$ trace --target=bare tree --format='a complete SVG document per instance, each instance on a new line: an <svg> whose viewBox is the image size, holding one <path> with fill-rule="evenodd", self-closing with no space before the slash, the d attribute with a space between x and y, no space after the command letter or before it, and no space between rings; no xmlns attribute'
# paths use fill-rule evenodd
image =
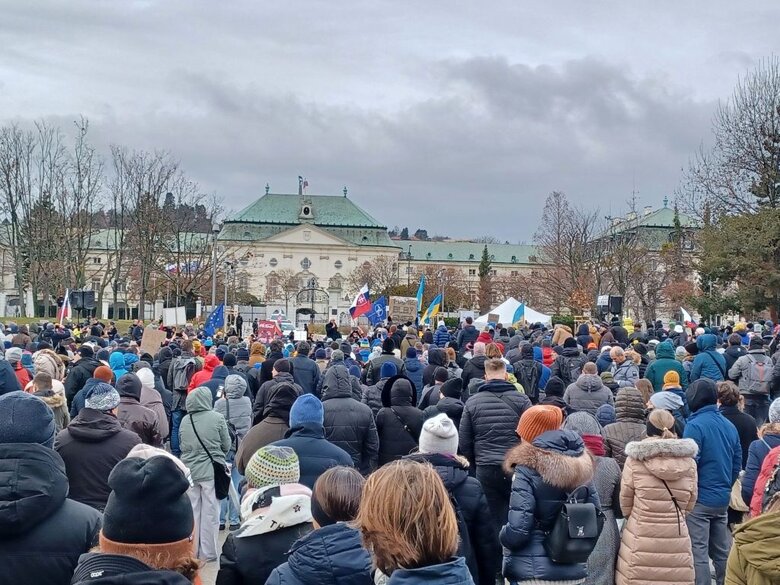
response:
<svg viewBox="0 0 780 585"><path fill-rule="evenodd" d="M367 261L354 269L347 278L347 284L352 290L356 292L364 285L368 285L371 294L375 297L388 293L388 291L397 285L399 281L399 276L398 271L399 267L397 258L386 256L378 256L369 261Z"/></svg>

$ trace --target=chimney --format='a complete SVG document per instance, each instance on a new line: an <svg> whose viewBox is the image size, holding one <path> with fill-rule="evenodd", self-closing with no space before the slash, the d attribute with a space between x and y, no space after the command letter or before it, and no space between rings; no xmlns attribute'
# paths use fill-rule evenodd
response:
<svg viewBox="0 0 780 585"><path fill-rule="evenodd" d="M626 219L628 221L632 221L637 219L637 215L636 212L632 211L627 214Z"/></svg>
<svg viewBox="0 0 780 585"><path fill-rule="evenodd" d="M615 227L619 225L623 222L623 218L619 217L616 217L612 218L612 226Z"/></svg>
<svg viewBox="0 0 780 585"><path fill-rule="evenodd" d="M653 210L652 206L645 206L643 211L643 215L646 216L650 215L653 211Z"/></svg>

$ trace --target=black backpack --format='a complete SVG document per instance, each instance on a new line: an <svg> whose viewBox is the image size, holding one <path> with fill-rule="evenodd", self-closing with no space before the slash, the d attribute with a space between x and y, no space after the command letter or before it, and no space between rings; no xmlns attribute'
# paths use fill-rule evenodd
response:
<svg viewBox="0 0 780 585"><path fill-rule="evenodd" d="M542 371L542 364L532 360L530 366L519 361L513 365L516 378L523 388L527 396L532 399L538 398L539 391L538 387Z"/></svg>
<svg viewBox="0 0 780 585"><path fill-rule="evenodd" d="M595 547L604 525L605 519L603 512L592 503L578 503L577 494L583 488L590 489L586 486L582 486L568 494L566 502L562 505L553 527L547 534L543 544L549 558L554 564L570 564L585 563Z"/></svg>

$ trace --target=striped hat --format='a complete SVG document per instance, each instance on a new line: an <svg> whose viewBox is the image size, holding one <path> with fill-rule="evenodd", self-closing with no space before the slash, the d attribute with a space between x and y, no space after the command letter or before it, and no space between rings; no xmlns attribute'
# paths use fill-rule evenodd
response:
<svg viewBox="0 0 780 585"><path fill-rule="evenodd" d="M257 488L295 483L299 483L300 477L299 458L292 448L284 446L275 446L269 445L258 450L251 458L245 470L245 476L250 487Z"/></svg>

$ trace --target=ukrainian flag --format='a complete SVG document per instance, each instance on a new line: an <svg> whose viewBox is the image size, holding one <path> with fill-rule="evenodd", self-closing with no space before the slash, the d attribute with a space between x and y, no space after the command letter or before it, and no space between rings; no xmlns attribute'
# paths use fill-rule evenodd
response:
<svg viewBox="0 0 780 585"><path fill-rule="evenodd" d="M416 297L417 297L417 313L419 314L422 310L423 297L425 286L425 282L426 280L424 275L422 275L420 281Z"/></svg>
<svg viewBox="0 0 780 585"><path fill-rule="evenodd" d="M431 304L428 308L423 315L421 319L421 323L428 323L439 313L441 309L442 299L442 295L438 294L434 299Z"/></svg>

